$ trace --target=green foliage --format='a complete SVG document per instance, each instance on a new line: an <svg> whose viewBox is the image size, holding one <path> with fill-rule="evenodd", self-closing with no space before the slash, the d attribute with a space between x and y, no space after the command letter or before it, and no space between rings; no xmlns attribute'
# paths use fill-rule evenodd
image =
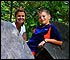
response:
<svg viewBox="0 0 70 60"><path fill-rule="evenodd" d="M31 37L33 30L35 27L35 26L39 24L37 13L38 9L44 7L42 8L47 8L51 11L52 19L51 21L58 21L62 23L69 24L69 1L1 1L1 19L5 19L3 20L14 22L15 21L15 17L14 14L17 8L22 6L26 11L26 19L25 23L27 34L28 39Z"/></svg>

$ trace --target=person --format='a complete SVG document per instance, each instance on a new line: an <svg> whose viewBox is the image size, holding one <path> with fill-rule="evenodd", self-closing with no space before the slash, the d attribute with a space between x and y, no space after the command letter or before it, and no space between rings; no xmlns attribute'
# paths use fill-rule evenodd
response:
<svg viewBox="0 0 70 60"><path fill-rule="evenodd" d="M49 11L50 10L44 9L40 9L38 13L38 14L40 25L36 26L36 28L35 28L31 38L29 39L27 43L29 47L30 48L33 55L35 56L37 54L38 48L38 47L42 46L47 42L55 44L61 46L63 42L63 41L60 34L57 29L55 25L52 23L50 23L51 15Z"/></svg>
<svg viewBox="0 0 70 60"><path fill-rule="evenodd" d="M16 21L16 22L11 23L16 27L20 34L22 36L25 41L27 37L26 36L26 31L24 23L25 19L25 10L24 12L23 7L22 9L21 7L17 9L15 13Z"/></svg>

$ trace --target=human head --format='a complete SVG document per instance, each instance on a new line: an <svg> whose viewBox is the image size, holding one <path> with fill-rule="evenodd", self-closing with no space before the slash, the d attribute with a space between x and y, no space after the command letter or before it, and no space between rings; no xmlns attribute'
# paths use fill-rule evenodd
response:
<svg viewBox="0 0 70 60"><path fill-rule="evenodd" d="M18 8L15 13L16 21L17 22L21 24L24 23L25 17L25 13L24 9L20 8Z"/></svg>
<svg viewBox="0 0 70 60"><path fill-rule="evenodd" d="M48 24L50 19L51 18L50 13L48 9L41 9L38 11L39 21L41 24Z"/></svg>

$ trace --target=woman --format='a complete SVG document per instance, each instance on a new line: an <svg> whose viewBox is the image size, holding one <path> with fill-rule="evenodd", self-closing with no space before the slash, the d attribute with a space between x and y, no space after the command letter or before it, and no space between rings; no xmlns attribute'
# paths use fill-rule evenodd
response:
<svg viewBox="0 0 70 60"><path fill-rule="evenodd" d="M22 8L18 8L15 13L16 21L15 23L11 23L18 29L19 32L22 36L25 41L26 39L26 31L24 23L25 19L25 12Z"/></svg>

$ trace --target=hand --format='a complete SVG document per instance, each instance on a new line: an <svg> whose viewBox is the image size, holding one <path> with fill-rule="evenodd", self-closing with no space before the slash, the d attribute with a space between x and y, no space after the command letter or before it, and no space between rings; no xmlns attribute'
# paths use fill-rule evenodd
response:
<svg viewBox="0 0 70 60"><path fill-rule="evenodd" d="M43 46L45 43L45 41L42 41L42 42L37 45L39 46Z"/></svg>

